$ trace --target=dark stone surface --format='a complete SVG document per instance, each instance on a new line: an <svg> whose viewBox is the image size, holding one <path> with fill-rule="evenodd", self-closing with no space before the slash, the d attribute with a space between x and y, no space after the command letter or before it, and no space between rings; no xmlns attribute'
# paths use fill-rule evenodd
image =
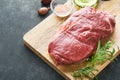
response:
<svg viewBox="0 0 120 80"><path fill-rule="evenodd" d="M63 80L65 79L61 76L54 70L38 57L29 49L23 44L23 40L22 38L24 34L35 26L49 15L50 15L51 11L46 15L44 16L40 16L38 15L36 10L42 6L40 3L40 0L0 0L0 80ZM100 80L120 80L120 76L119 78L120 72L120 55L118 58L118 61L112 63L99 74L98 76Z"/></svg>

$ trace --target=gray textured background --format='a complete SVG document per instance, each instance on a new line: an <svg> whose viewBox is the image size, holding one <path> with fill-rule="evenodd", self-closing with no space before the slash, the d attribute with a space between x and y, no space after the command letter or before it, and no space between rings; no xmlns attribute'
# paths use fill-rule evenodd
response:
<svg viewBox="0 0 120 80"><path fill-rule="evenodd" d="M39 16L36 11L36 10L42 6L40 3L40 0L0 0L0 80L63 80L65 79L61 76L54 70L43 61L39 58L29 49L23 44L23 40L22 38L25 33L29 30L31 29L44 19L49 15L51 14L51 10L47 15L43 16ZM98 76L99 79L102 80L120 80L120 76L119 78L120 72L120 55L118 58L118 61L112 63L101 72Z"/></svg>

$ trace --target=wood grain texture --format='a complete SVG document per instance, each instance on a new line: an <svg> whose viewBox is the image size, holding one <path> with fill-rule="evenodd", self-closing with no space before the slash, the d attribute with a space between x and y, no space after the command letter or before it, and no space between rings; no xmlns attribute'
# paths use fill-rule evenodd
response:
<svg viewBox="0 0 120 80"><path fill-rule="evenodd" d="M50 41L53 37L58 31L60 27L59 27L67 18L68 17L64 18L61 18L57 17L53 14L52 14L44 20L32 29L25 34L23 38L25 45L26 45L42 59L52 67L66 79L68 80L72 80L74 79L71 74L72 74L72 72L76 70L80 67L82 67L86 64L85 62L83 63L72 64L72 65L56 66L53 62L53 61L49 55L47 49L48 49L48 45ZM120 5L120 0L112 0L110 1L101 1L98 6L97 8L100 10L106 11L111 13L112 15L116 15L116 23L115 30L111 37L111 39L113 39L117 45L117 46L115 45L113 46L116 50L114 57L114 59L117 55L118 56L120 51L116 49L118 45L120 48L120 9L119 11ZM97 66L97 67L99 70L100 71L95 73L96 75L107 66L110 62L111 61L108 61L106 62L102 65L101 66ZM80 7L75 7L74 11L78 10L79 8Z"/></svg>

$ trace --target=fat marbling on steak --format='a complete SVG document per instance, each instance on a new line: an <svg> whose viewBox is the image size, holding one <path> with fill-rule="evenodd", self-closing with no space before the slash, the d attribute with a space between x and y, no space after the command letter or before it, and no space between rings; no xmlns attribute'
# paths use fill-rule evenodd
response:
<svg viewBox="0 0 120 80"><path fill-rule="evenodd" d="M78 11L77 11L74 13L60 26L61 28L59 32L60 33L57 33L53 39L49 44L48 49L48 51L50 55L53 59L55 63L55 64L59 65L64 64L70 64L78 62L88 57L95 51L99 40L104 38L108 36L113 32L115 25L115 21L114 17L110 15L110 14L103 11L99 11L95 9L90 7L87 7L82 9Z"/></svg>

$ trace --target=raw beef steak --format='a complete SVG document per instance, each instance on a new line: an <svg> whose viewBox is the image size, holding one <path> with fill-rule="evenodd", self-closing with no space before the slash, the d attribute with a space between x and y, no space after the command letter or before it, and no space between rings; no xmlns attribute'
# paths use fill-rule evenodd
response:
<svg viewBox="0 0 120 80"><path fill-rule="evenodd" d="M56 34L52 41L50 43L48 47L48 51L50 55L53 59L55 63L55 64L59 65L64 64L70 64L78 62L90 56L96 48L97 45L99 40L108 36L113 32L115 25L115 21L113 16L112 16L108 13L101 11L97 11L96 9L89 7L87 7L82 9L78 11L77 11L68 18L61 26L61 28L58 34Z"/></svg>

